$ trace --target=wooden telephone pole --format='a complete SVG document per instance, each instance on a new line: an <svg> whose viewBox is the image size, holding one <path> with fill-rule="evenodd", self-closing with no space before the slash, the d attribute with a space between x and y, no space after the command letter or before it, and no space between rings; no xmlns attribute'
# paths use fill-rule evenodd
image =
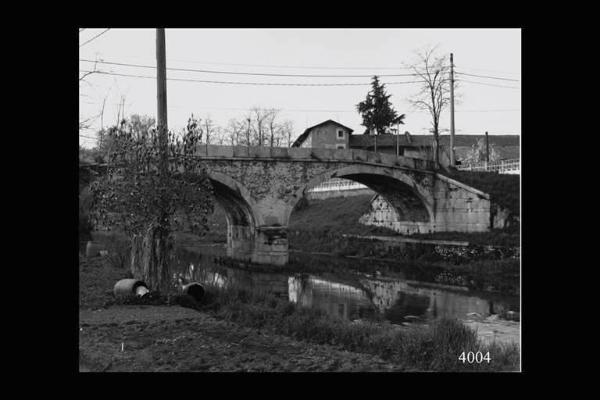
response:
<svg viewBox="0 0 600 400"><path fill-rule="evenodd" d="M166 67L165 33L165 28L156 28L156 47L157 69L157 126L159 137L161 155L160 172L163 173L167 172L168 142L167 109Z"/></svg>
<svg viewBox="0 0 600 400"><path fill-rule="evenodd" d="M453 168L455 165L454 140L455 131L454 116L454 84L453 61L453 52L450 55L450 99L451 97L450 104L450 160L450 164Z"/></svg>
<svg viewBox="0 0 600 400"><path fill-rule="evenodd" d="M489 142L488 133L486 130L485 134L485 138L486 156L486 163L490 163L489 162ZM487 164L486 165L487 168Z"/></svg>

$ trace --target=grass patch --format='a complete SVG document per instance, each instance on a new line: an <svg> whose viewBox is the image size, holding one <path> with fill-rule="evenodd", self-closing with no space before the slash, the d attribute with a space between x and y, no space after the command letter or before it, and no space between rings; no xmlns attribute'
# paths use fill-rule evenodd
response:
<svg viewBox="0 0 600 400"><path fill-rule="evenodd" d="M113 294L112 290L116 282L122 279L132 277L129 271L119 268L114 268L109 264L108 260L102 257L96 257L88 259L80 255L79 260L79 308L99 308L104 307L107 302L113 300Z"/></svg>
<svg viewBox="0 0 600 400"><path fill-rule="evenodd" d="M459 241L466 241L473 245L509 247L516 247L520 246L520 235L518 231L510 230L493 230L489 232L474 232L470 233L466 232L439 232L428 234L413 234L409 238L420 239L444 240Z"/></svg>
<svg viewBox="0 0 600 400"><path fill-rule="evenodd" d="M307 233L309 235L315 232L319 232L326 235L339 233L369 235L397 235L397 233L389 229L360 224L358 221L361 216L370 211L370 201L373 195L358 195L340 198L302 200L293 212L290 218L289 227L290 233L297 232Z"/></svg>
<svg viewBox="0 0 600 400"><path fill-rule="evenodd" d="M519 215L520 211L520 175L501 174L489 172L461 171L453 171L444 174L444 175L480 190L486 193L490 194L492 202L500 205L508 209L515 215Z"/></svg>
<svg viewBox="0 0 600 400"><path fill-rule="evenodd" d="M318 344L334 345L349 351L372 354L399 365L405 370L436 371L514 371L518 369L519 359L519 350L517 345L486 345L478 340L475 332L457 320L443 319L424 329L405 329L386 323L376 323L370 322L354 323L329 315L321 310L301 307L267 293L253 292L239 288L222 289L208 286L206 297L192 308L212 313L217 317L248 327L265 330ZM463 364L457 360L463 351L490 352L492 359L491 364Z"/></svg>

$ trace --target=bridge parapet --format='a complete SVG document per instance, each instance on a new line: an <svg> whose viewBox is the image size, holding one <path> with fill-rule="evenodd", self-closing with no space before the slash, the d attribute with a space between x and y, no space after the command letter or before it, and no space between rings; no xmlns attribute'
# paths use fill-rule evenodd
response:
<svg viewBox="0 0 600 400"><path fill-rule="evenodd" d="M233 159L258 160L320 162L334 162L357 163L377 165L393 168L407 168L425 171L433 171L433 161L423 159L400 156L384 153L379 153L358 149L349 149L293 148L280 147L242 146L203 145L198 145L194 155L209 159ZM80 164L80 168L101 170L108 165L104 164Z"/></svg>
<svg viewBox="0 0 600 400"><path fill-rule="evenodd" d="M359 149L333 149L311 148L293 148L281 147L243 146L197 145L196 156L212 159L271 159L279 161L291 160L298 161L341 162L349 162L380 165L393 168L407 168L423 170L433 170L433 161L390 154L373 152Z"/></svg>

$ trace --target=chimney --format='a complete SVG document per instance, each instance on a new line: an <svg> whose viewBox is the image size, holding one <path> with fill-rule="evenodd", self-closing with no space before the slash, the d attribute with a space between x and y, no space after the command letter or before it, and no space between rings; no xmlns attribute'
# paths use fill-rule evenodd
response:
<svg viewBox="0 0 600 400"><path fill-rule="evenodd" d="M407 143L411 143L412 139L411 141L410 133L407 131L405 131L405 135L407 142Z"/></svg>

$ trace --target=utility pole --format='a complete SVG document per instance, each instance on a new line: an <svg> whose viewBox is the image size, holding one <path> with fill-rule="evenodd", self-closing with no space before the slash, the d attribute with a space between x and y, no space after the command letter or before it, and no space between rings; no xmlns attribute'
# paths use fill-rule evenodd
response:
<svg viewBox="0 0 600 400"><path fill-rule="evenodd" d="M157 126L159 138L161 156L160 169L160 174L165 174L168 168L167 161L168 144L167 107L166 71L165 28L156 28L156 47L157 69Z"/></svg>
<svg viewBox="0 0 600 400"><path fill-rule="evenodd" d="M485 134L485 138L486 152L486 163L489 163L489 142L488 133L486 130Z"/></svg>
<svg viewBox="0 0 600 400"><path fill-rule="evenodd" d="M248 148L251 144L250 143L250 131L251 119L249 118L247 118L248 126L246 135L247 143Z"/></svg>
<svg viewBox="0 0 600 400"><path fill-rule="evenodd" d="M454 140L455 131L454 116L454 84L453 61L453 52L450 55L450 99L451 97L450 104L450 113L451 111L450 120L450 164L453 168L455 165Z"/></svg>

